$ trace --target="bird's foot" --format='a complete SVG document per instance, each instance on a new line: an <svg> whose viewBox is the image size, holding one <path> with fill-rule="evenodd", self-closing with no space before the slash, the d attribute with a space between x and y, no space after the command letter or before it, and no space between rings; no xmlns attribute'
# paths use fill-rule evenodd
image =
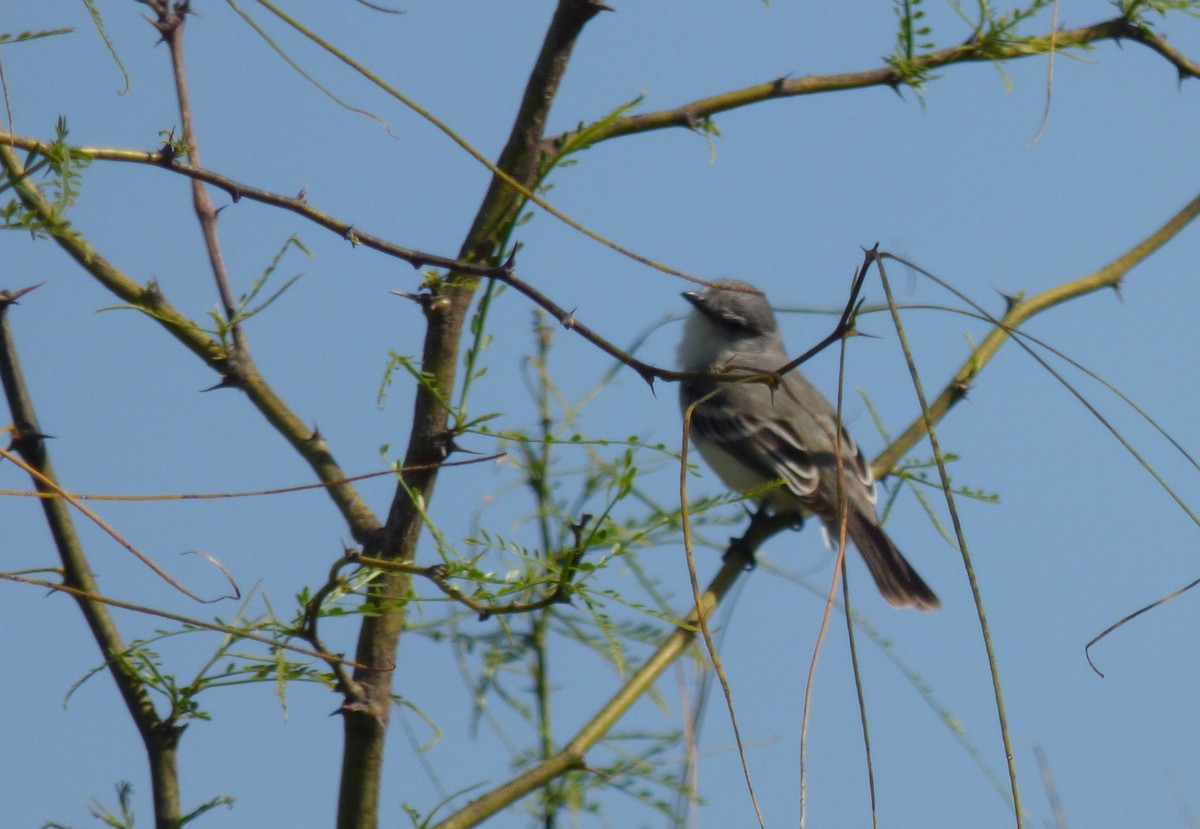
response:
<svg viewBox="0 0 1200 829"><path fill-rule="evenodd" d="M732 558L741 560L744 570L751 571L756 568L756 555L754 547L748 543L745 537L739 538L731 538L729 544L723 557L723 561L728 561Z"/></svg>

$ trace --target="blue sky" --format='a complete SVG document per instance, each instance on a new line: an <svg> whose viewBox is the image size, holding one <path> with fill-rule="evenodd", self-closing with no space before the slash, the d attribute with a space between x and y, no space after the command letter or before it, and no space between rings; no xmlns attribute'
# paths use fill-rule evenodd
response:
<svg viewBox="0 0 1200 829"><path fill-rule="evenodd" d="M934 272L998 315L1004 293L1034 293L1093 271L1141 240L1196 195L1200 88L1144 47L1108 43L1055 63L1049 123L1033 145L1046 102L1047 60L945 68L920 99L883 88L782 100L717 117L717 141L677 129L604 143L553 176L555 207L630 249L701 277L737 276L760 285L780 309L838 306L864 247L875 243ZM1112 622L1197 577L1199 529L1063 386L1009 344L938 430L956 482L1000 494L999 504L959 504L995 640L1028 825L1053 825L1033 749L1044 750L1071 826L1184 826L1200 811L1193 597L1190 593L1123 628L1094 649L1105 679L1088 668L1083 645ZM226 492L308 483L308 470L235 392L209 391L214 376L146 319L121 310L53 246L13 232L0 238L6 289L47 282L10 314L27 377L63 484L79 492ZM310 204L403 245L453 256L491 175L435 129L244 3L284 49L337 95L380 116L393 130L340 108L289 69L225 3L198 4L186 45L202 157L207 168L288 195L306 187ZM887 648L859 639L882 824L892 827L1013 825L1005 802L956 736L956 728L995 775L1005 769L979 627L961 562L911 495L901 495L887 529L946 604L937 614L892 611L874 594L856 557L849 566L858 606ZM304 277L247 331L260 368L353 473L380 469L380 446L403 447L410 394L397 385L382 410L374 402L389 350L418 354L422 322L414 306L387 293L417 286L413 269L343 241L295 216L243 201L222 211L220 230L238 291L243 291L294 233L314 254L288 253L279 271ZM895 18L886 4L618 2L584 31L550 123L559 132L642 96L639 110L659 109L770 78L873 69L893 47ZM0 812L7 826L88 825L87 802L133 780L142 821L149 818L148 781L137 739L106 676L62 699L99 658L68 600L8 583L0 609L8 668L1 680ZM402 16L384 16L356 3L291 2L288 9L434 112L489 157L500 149L552 3L411 2ZM3 48L14 130L48 139L60 114L81 145L149 148L176 123L167 58L135 3L103 4L106 27L132 81L129 93L81 4L0 3L0 31L75 26L73 34ZM770 827L797 824L800 701L823 603L779 570L826 589L833 560L813 528L773 539L721 621L723 651L755 786ZM205 698L215 720L190 727L180 756L186 804L230 794L237 806L208 814L198 826L329 825L334 810L341 731L334 696L314 686L291 689L286 720L268 688L230 689ZM1129 275L1122 294L1090 295L1032 320L1027 329L1117 385L1188 449L1200 444L1194 327L1200 228L1191 227ZM221 579L187 550L205 550L284 609L302 586L319 583L348 535L327 498L310 494L209 503L103 504L101 514L202 594L221 591ZM156 169L94 163L72 220L112 262L140 281L157 279L172 302L197 319L217 304L184 182ZM505 741L484 723L472 737L469 698L447 648L406 637L398 691L442 726L442 740L418 764L399 720L424 744L431 734L417 717L400 716L389 750L384 825L407 825L398 803L432 809L438 793L497 783L511 773ZM617 344L685 311L684 282L644 268L540 213L520 229L519 274ZM868 825L868 797L844 625L833 625L820 657L809 728L809 825ZM884 446L856 389L862 388L894 434L919 412L889 321L865 315L846 359L846 422L870 455ZM496 532L522 537L528 507L511 466L446 471L433 504L434 519L458 538L477 514ZM504 426L531 428L537 416L521 383L521 360L531 350L530 304L511 291L498 302L479 406L506 411ZM676 390L622 372L587 411L585 429L678 445ZM749 827L753 819L723 706L711 703L700 742L701 824ZM957 314L913 310L904 317L926 389L939 389L987 327ZM234 615L186 603L94 528L79 524L106 592L180 613ZM1194 508L1198 471L1100 385L1068 369L1068 376ZM620 683L609 668L566 647L557 653L556 736L564 742ZM36 502L0 500L4 569L50 566L55 557ZM581 339L559 330L552 358L567 396L583 394L608 365ZM638 554L679 608L689 599L681 545ZM589 826L663 826L663 818L617 794ZM829 316L783 314L785 339L797 354L828 332ZM679 726L676 683L661 684L669 711L639 705L627 727L661 730ZM908 303L949 304L945 292L896 266L888 272ZM960 43L970 33L950 6L926 3L937 45ZM182 676L199 668L214 637L162 646ZM669 321L650 335L642 358L671 366L680 325ZM1180 15L1162 25L1177 49L1200 57L1200 22ZM646 454L644 486L660 500L675 498L675 470ZM1113 16L1107 3L1062 2L1059 23L1074 27ZM825 353L805 369L831 395L837 384L837 355ZM118 613L129 639L155 631L156 620ZM605 587L637 594L627 568L612 567ZM376 480L361 491L382 514L391 486ZM917 675L952 721L933 709L893 658ZM25 489L27 480L5 463L0 488ZM700 550L701 580L718 568L717 552ZM510 738L523 746L527 735L497 707ZM692 492L719 494L719 483L706 474ZM350 624L329 631L346 648L354 640ZM489 825L525 826L515 813Z"/></svg>

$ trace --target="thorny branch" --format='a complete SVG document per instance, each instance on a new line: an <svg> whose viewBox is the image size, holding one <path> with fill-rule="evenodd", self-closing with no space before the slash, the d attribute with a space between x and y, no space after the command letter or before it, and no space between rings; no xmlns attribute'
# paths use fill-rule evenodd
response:
<svg viewBox="0 0 1200 829"><path fill-rule="evenodd" d="M1061 30L1045 35L998 42L974 37L961 44L914 57L905 72L892 64L856 72L804 76L797 78L784 77L721 93L664 110L618 117L607 123L593 124L545 139L543 151L547 159L554 159L568 147L572 148L572 139L585 135L587 147L610 139L666 128L696 129L699 124L718 114L770 100L835 91L876 87L899 88L907 83L908 73L924 73L953 64L988 61L997 62L1082 47L1104 40L1129 41L1141 44L1161 55L1176 68L1180 78L1200 78L1200 63L1187 57L1171 45L1164 36L1154 33L1125 15L1088 26Z"/></svg>

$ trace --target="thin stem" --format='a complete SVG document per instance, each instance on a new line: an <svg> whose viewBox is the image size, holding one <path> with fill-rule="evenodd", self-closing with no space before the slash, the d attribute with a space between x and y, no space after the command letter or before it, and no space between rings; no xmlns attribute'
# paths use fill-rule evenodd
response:
<svg viewBox="0 0 1200 829"><path fill-rule="evenodd" d="M551 337L540 313L535 316L535 334L537 346L534 370L538 379L536 401L538 409L541 440L537 448L536 457L531 464L530 485L533 489L543 550L546 557L545 566L549 568L553 541L550 521L553 510L548 480L550 469L554 422L549 385L550 379L548 365ZM531 616L531 642L533 651L537 726L543 762L549 760L554 752L552 729L550 682L549 627L551 608L547 608ZM556 786L550 783L542 795L542 824L544 829L554 829L558 804Z"/></svg>
<svg viewBox="0 0 1200 829"><path fill-rule="evenodd" d="M881 260L878 264L881 282L885 292L892 318L920 406L925 428L937 466L950 517L974 599L992 681L997 715L1009 773L1015 820L1017 829L1023 829L1023 819L1015 760L1008 724L998 666L980 589L970 555L935 428L935 422L924 391L883 263Z"/></svg>
<svg viewBox="0 0 1200 829"><path fill-rule="evenodd" d="M755 793L747 759L735 711L731 689L708 624L710 612L706 607L696 573L688 506L687 478L689 473L688 454L692 416L698 407L719 392L715 390L689 404L684 412L680 459L680 516L688 575L693 594L695 615L716 676L723 693L746 785L758 824L765 829L765 821ZM755 548L745 547L735 543L730 549L737 546L738 554L725 556L745 562L753 560ZM767 514L761 508L755 517Z"/></svg>
<svg viewBox="0 0 1200 829"><path fill-rule="evenodd" d="M243 627L234 627L121 600L91 592L66 584L47 581L18 573L0 572L0 579L41 588L51 591L64 593L78 599L143 614L178 623L185 626L208 630L228 636L258 642L269 647L294 653L300 656L325 660L335 660L340 665L354 666L354 663L329 654L289 644L276 638L259 635Z"/></svg>
<svg viewBox="0 0 1200 829"><path fill-rule="evenodd" d="M855 627L848 583L848 573L844 555L841 568L842 576L843 609L846 622L850 659L852 667L863 738L864 755L871 809L872 825L873 829L878 829L877 799L868 716L856 641Z"/></svg>
<svg viewBox="0 0 1200 829"><path fill-rule="evenodd" d="M501 187L513 191L581 234L645 266L692 281L696 278L624 247L565 214L534 192L539 176L535 171L549 167L543 164L540 152L522 154L524 163L520 166L509 165L504 155L494 164L441 119L326 40L309 29L268 0L257 0L261 5L429 122L493 174L493 188ZM562 77L576 33L560 28L552 28L552 34L566 34L564 41L547 40L531 78L532 87L548 93L540 100L526 96L514 123L516 128L509 138L517 140L527 150L541 147L545 126L544 115ZM600 0L560 0L559 8L572 17L589 19L600 11L611 9ZM492 202L496 192L492 189L485 198L485 202Z"/></svg>
<svg viewBox="0 0 1200 829"><path fill-rule="evenodd" d="M841 484L844 475L841 444L842 436L846 348L844 339L839 352L837 400L837 423L835 456L838 460L839 529L841 583L844 615L846 622L849 651L861 723L873 829L878 829L877 801L866 703L859 660L857 651L847 567L844 549L845 517Z"/></svg>
<svg viewBox="0 0 1200 829"><path fill-rule="evenodd" d="M807 824L808 731L810 719L812 694L818 660L828 628L840 577L845 574L845 557L847 541L847 503L843 487L844 475L842 412L844 382L845 336L840 339L839 360L839 380L836 402L835 427L830 437L834 446L833 453L835 460L835 504L837 519L837 554L834 566L834 577L826 597L821 621L809 665L803 698L799 754L799 795L800 803L799 826L804 829ZM875 254L872 248L854 283L853 296L860 289L871 257ZM837 327L844 330L850 318L846 313Z"/></svg>
<svg viewBox="0 0 1200 829"><path fill-rule="evenodd" d="M157 0L152 4L159 18L153 23L168 47L181 120L182 136L189 164L198 169L201 165L197 135L193 118L183 54L184 23L189 10L189 2L177 2L172 9L168 0ZM193 177L191 184L193 207L199 223L226 320L230 325L234 352L239 360L249 359L241 325L237 320L237 310L233 297L217 231L217 212L203 184Z"/></svg>

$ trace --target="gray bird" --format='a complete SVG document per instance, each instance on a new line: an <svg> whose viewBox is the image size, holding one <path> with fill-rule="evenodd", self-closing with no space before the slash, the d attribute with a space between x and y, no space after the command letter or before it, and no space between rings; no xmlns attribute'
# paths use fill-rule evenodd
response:
<svg viewBox="0 0 1200 829"><path fill-rule="evenodd" d="M756 382L734 384L702 380L683 381L679 396L683 409L715 389L718 393L695 409L691 423L691 439L703 458L729 488L744 493L765 492L760 499L775 513L786 515L809 511L822 519L832 538L837 539L837 479L834 436L838 421L832 404L797 370L784 376L778 389ZM727 278L700 293L688 291L682 295L695 307L686 320L677 355L683 371L718 373L737 367L765 373L786 364L789 358L773 312L764 295L748 283ZM841 446L843 468L842 495L847 505L847 534L862 555L883 597L892 605L931 610L940 607L940 601L886 535L875 513L876 490L873 475L852 438L842 429Z"/></svg>

